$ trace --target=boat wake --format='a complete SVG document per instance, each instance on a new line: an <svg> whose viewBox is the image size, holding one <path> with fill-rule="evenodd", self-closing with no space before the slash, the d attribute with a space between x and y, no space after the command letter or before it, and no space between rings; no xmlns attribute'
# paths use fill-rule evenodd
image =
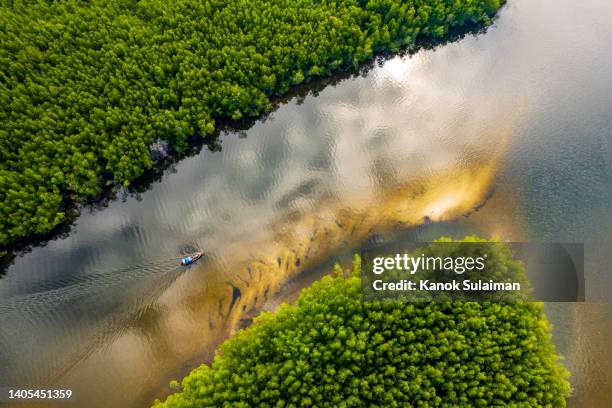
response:
<svg viewBox="0 0 612 408"><path fill-rule="evenodd" d="M156 301L165 291L186 269L177 265L177 258L164 258L113 270L94 270L82 275L77 274L37 285L33 291L6 298L0 298L0 384L25 386L30 384L39 386L53 384L68 370L100 347L110 343L121 335L135 327L139 316L156 307ZM45 337L45 343L26 334L33 332Z"/></svg>

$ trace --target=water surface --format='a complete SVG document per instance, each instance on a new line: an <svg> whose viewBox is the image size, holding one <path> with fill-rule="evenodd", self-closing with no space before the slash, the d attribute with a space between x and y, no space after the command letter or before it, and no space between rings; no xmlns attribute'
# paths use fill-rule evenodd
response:
<svg viewBox="0 0 612 408"><path fill-rule="evenodd" d="M467 232L519 241L573 241L586 243L587 297L601 304L546 305L555 327L554 340L573 373L573 406L612 406L612 361L600 357L612 352L612 310L608 304L612 282L610 255L612 207L612 4L607 1L510 0L489 32L408 57L396 57L360 76L348 78L314 95L292 100L247 131L221 134L221 151L205 150L178 163L145 193L112 202L106 209L83 213L67 238L55 240L16 259L0 281L0 384L15 386L63 386L73 388L80 407L141 407L167 392L166 383L211 358L217 345L263 309L272 309L322 273L337 255L358 249L374 238L428 240L443 234L460 237ZM190 268L176 268L178 255L203 248L207 258ZM415 228L427 218L435 222Z"/></svg>

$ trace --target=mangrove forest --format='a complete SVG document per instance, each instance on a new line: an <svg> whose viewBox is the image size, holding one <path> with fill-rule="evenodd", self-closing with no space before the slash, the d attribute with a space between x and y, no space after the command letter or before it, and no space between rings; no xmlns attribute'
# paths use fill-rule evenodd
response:
<svg viewBox="0 0 612 408"><path fill-rule="evenodd" d="M4 245L30 235L47 233L64 220L66 204L94 199L105 191L127 186L154 165L150 146L161 141L180 154L191 139L213 134L220 122L254 118L272 109L272 98L285 94L292 86L351 67L382 52L395 52L421 38L442 39L451 28L475 24L487 26L500 6L501 0L367 0L316 1L312 0L184 0L168 2L159 0L51 1L5 0L0 7L0 190L0 245Z"/></svg>
<svg viewBox="0 0 612 408"><path fill-rule="evenodd" d="M562 365L552 343L550 326L544 314L542 303L521 301L513 302L409 302L393 300L362 301L361 260L357 257L348 271L336 266L334 276L327 276L302 292L294 305L283 305L275 312L265 312L258 317L253 325L226 341L219 349L212 365L201 365L182 380L179 391L169 396L164 402L156 401L154 408L207 407L408 407L416 406L473 407L503 406L526 407L564 407L570 390L567 371ZM493 247L491 266L503 273L506 268L517 269L517 264L507 246L500 244ZM522 266L511 275L525 272ZM463 255L459 249L454 255Z"/></svg>

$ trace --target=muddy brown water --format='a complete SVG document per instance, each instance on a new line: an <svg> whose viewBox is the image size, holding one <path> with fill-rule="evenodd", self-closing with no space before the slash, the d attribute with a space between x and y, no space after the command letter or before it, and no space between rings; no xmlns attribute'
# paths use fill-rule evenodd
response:
<svg viewBox="0 0 612 408"><path fill-rule="evenodd" d="M579 407L612 406L612 325L610 252L612 207L612 4L606 0L572 1L510 0L489 32L408 57L392 58L361 77L348 78L304 99L292 100L245 132L221 134L221 151L204 150L179 162L145 192L113 202L104 210L81 214L69 235L17 258L0 280L0 386L73 388L77 407L142 407L168 392L167 381L182 376L201 363L210 361L218 345L262 310L273 310L280 302L293 299L299 290L326 272L337 257L360 249L373 239L428 241L444 234L459 237L471 233L519 241L586 242L587 304L547 304L547 312L555 327L553 339L573 374L574 395L569 404ZM205 249L205 259L189 268L177 268L179 254Z"/></svg>

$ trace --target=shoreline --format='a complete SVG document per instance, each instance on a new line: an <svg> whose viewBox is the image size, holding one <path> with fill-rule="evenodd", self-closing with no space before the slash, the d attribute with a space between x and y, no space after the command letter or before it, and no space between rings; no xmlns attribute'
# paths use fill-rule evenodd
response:
<svg viewBox="0 0 612 408"><path fill-rule="evenodd" d="M285 94L271 98L271 110L255 118L243 119L238 121L222 118L214 118L216 124L214 133L203 137L195 136L188 139L188 145L184 152L178 152L172 148L167 157L154 163L152 167L132 181L127 189L116 185L112 187L107 186L100 195L78 202L65 195L60 209L64 211L64 220L51 230L43 234L28 235L5 245L0 245L0 280L17 258L26 254L38 247L44 247L48 242L67 237L80 216L83 210L96 211L103 210L112 202L118 199L136 196L149 190L153 184L159 182L166 172L182 160L197 156L204 147L212 151L221 151L222 147L219 142L223 134L241 134L260 122L265 122L281 106L295 99L299 105L308 96L316 96L330 85L335 85L345 80L365 75L372 69L396 57L409 57L422 51L431 50L462 39L470 35L477 36L485 33L491 27L473 23L462 27L452 27L443 39L417 38L414 44L402 47L398 52L384 51L362 62L357 68L347 67L338 68L327 77L313 77L301 84L292 86ZM505 2L498 12L505 7Z"/></svg>

